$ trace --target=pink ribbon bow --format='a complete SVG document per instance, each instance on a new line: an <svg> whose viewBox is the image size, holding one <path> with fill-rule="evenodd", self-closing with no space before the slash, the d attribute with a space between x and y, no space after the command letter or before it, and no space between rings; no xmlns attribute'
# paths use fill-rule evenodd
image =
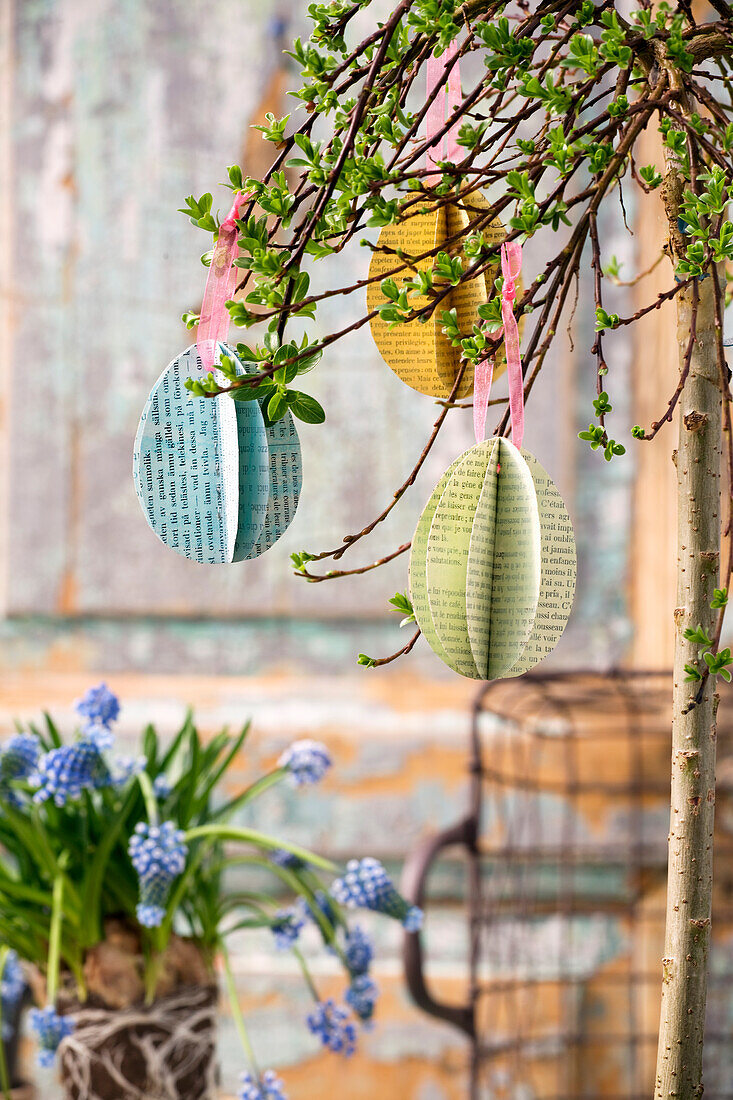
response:
<svg viewBox="0 0 733 1100"><path fill-rule="evenodd" d="M241 205L252 197L249 193L236 192L229 214L220 224L219 231L207 277L197 334L197 351L205 370L211 369L215 359L217 342L225 340L229 330L229 315L225 304L234 294L236 282L236 270L234 263L238 250L238 236L236 222Z"/></svg>
<svg viewBox="0 0 733 1100"><path fill-rule="evenodd" d="M503 335L507 365L512 442L520 450L524 432L524 405L523 380L518 326L514 313L514 303L522 262L522 247L516 240L501 245L501 261L503 281L501 308L503 327L497 335ZM476 443L483 442L485 435L485 424L494 366L494 356L489 356L476 365L474 381L474 427Z"/></svg>

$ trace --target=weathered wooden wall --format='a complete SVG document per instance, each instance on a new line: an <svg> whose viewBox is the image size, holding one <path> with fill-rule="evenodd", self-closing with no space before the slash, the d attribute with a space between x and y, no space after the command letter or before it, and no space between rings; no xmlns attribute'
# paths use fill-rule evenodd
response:
<svg viewBox="0 0 733 1100"><path fill-rule="evenodd" d="M208 732L251 715L256 725L247 770L297 735L319 736L333 749L337 768L322 792L268 801L259 820L338 855L375 853L397 864L419 835L453 820L463 800L467 711L474 686L450 675L423 645L406 664L375 673L356 669L356 653L387 654L403 643L385 600L406 585L405 561L356 582L309 586L290 575L289 552L331 546L382 509L420 451L437 407L393 378L363 332L331 351L311 379L329 415L324 428L302 427L306 482L297 518L284 540L260 562L225 568L195 566L159 545L139 511L130 474L133 435L145 396L164 365L190 341L179 315L199 302L205 273L197 259L208 243L176 210L185 194L209 191L246 149L245 168L262 169L263 145L247 128L266 111L287 112L284 91L299 80L281 60L273 15L300 29L307 5L299 0L274 5L250 0L0 0L2 15L2 252L1 530L0 730L46 706L71 723L70 703L92 681L105 677L123 697L126 736L151 719L170 732L190 702ZM576 431L590 419L594 380L587 355L593 324L587 286L581 287L574 351L566 340L535 390L527 416L527 444L557 478L577 525L581 564L574 620L556 655L558 663L604 664L621 659L631 636L625 598L633 458L608 465L576 442ZM460 1039L415 1012L401 987L394 929L377 975L385 990L384 1012L342 1091L350 1097L451 1100L462 1095L465 1053ZM333 1093L344 1080L342 1065L322 1058L301 1027L302 1003L288 999L295 975L261 949L237 957L237 972L266 1059L283 1065L293 1100ZM412 493L356 561L360 565L409 538L424 500L440 473L470 440L470 412L448 427ZM433 974L458 996L465 939L460 905L445 900L433 926ZM616 340L613 381L620 437L631 419L628 403L629 349ZM609 252L631 257L630 239L612 218L603 229ZM231 1090L239 1058L232 1028L224 1028L225 1085ZM363 259L352 252L319 277L352 279ZM322 327L335 325L341 302L323 313ZM526 266L531 275L540 262L529 247Z"/></svg>

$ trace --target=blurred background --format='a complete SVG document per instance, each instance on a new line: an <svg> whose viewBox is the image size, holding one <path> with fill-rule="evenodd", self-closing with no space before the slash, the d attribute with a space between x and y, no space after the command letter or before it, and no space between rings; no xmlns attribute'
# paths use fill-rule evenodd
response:
<svg viewBox="0 0 733 1100"><path fill-rule="evenodd" d="M146 721L170 734L190 705L205 733L252 718L254 727L239 779L272 761L295 736L327 742L336 765L320 791L279 794L261 802L257 822L334 857L375 854L396 871L421 837L455 821L467 799L469 710L477 686L448 672L424 645L386 669L359 669L356 654L388 655L406 642L386 600L407 585L405 557L362 578L309 585L290 571L290 552L331 548L380 513L415 463L439 409L432 400L408 390L384 365L364 329L328 350L310 385L328 413L324 427L300 426L305 478L298 514L282 542L257 562L225 567L196 566L167 550L147 527L130 477L133 438L146 395L167 363L192 341L179 317L199 305L206 276L198 258L211 242L177 210L186 195L211 191L222 215L230 206L224 166L238 162L252 176L268 168L270 147L251 125L294 108L286 93L300 81L283 48L306 30L306 0L159 0L2 0L0 77L2 217L0 461L0 731L47 708L69 730L72 701L103 678L123 699L122 735L131 745ZM670 666L674 597L674 427L668 427L652 447L630 440L630 425L659 419L677 380L673 318L660 309L638 327L633 345L624 329L608 340L615 437L628 443L628 455L609 463L576 439L591 417L596 378L589 354L594 322L587 286L579 286L571 334L564 334L530 398L525 441L556 480L577 526L579 585L571 625L552 659L555 669ZM324 1095L449 1100L466 1095L467 1047L459 1032L418 1012L403 989L399 930L374 928L384 942L376 975L383 992L378 1024L349 1068L320 1052L302 1024L307 997L290 963L262 946L235 955L240 992L263 1064L280 1067L294 1100ZM434 877L427 934L432 987L448 998L464 996L468 935L461 878L448 871ZM423 504L443 470L471 441L471 412L453 414L412 491L344 566L366 564L409 539ZM604 251L620 258L624 280L655 261L663 238L659 216L638 216L630 188L625 212L604 214ZM351 282L365 274L368 252L354 248L315 271L318 286ZM223 1085L231 1093L242 1063L233 1029L225 1021L222 1036ZM318 317L323 334L364 312L364 302L337 300ZM638 290L619 286L609 294L608 310L633 313ZM642 284L645 302L670 278L661 267ZM543 253L527 248L525 272L539 271ZM486 1096L530 1097L498 1082ZM362 27L372 26L379 3L360 15Z"/></svg>

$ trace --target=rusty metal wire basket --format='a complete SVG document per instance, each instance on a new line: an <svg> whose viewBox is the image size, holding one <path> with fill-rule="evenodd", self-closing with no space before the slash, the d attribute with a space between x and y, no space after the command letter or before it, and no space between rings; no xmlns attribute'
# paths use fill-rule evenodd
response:
<svg viewBox="0 0 733 1100"><path fill-rule="evenodd" d="M403 886L410 899L424 904L430 868L445 848L464 849L470 942L466 1004L444 1005L432 995L423 973L423 944L418 934L405 937L406 980L415 1001L427 1012L460 1028L470 1040L471 1100L648 1100L653 1094L663 944L669 785L671 676L660 673L571 673L534 675L486 685L475 702L470 741L471 795L466 814L454 827L425 842L406 864ZM733 791L733 712L723 697L719 712L718 802L716 808L716 874L705 1071L705 1100L733 1100L733 805L727 792Z"/></svg>

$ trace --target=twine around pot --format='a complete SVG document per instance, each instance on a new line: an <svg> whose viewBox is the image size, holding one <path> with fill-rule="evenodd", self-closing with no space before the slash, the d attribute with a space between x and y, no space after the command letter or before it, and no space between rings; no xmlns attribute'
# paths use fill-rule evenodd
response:
<svg viewBox="0 0 733 1100"><path fill-rule="evenodd" d="M215 1057L216 986L185 986L151 1004L116 1010L90 1004L62 1005L61 1011L74 1014L76 1022L74 1033L63 1041L59 1048L59 1060L64 1100L214 1100L217 1081Z"/></svg>

